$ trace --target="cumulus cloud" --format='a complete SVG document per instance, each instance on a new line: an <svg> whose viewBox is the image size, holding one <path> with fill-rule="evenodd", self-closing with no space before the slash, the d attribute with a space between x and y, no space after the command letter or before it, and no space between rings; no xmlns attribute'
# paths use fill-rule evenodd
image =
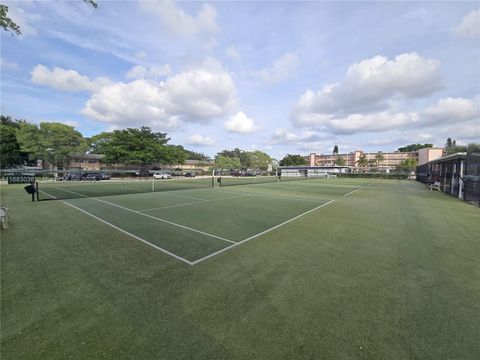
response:
<svg viewBox="0 0 480 360"><path fill-rule="evenodd" d="M208 146L212 146L216 143L215 142L212 138L196 133L190 136L186 141L186 143L190 145L206 147Z"/></svg>
<svg viewBox="0 0 480 360"><path fill-rule="evenodd" d="M359 62L350 66L343 81L339 83L325 85L320 91L307 90L298 100L292 113L292 119L297 126L309 126L316 122L336 116L344 116L352 113L378 111L385 110L388 106L387 100L395 96L400 96L404 98L417 98L427 96L442 88L438 61L424 58L413 52L399 55L393 60L389 60L385 57L379 56Z"/></svg>
<svg viewBox="0 0 480 360"><path fill-rule="evenodd" d="M149 68L144 67L140 65L137 65L131 68L125 75L126 79L144 79L146 78L155 79L167 76L172 74L172 70L168 64L166 64L159 66L153 66Z"/></svg>
<svg viewBox="0 0 480 360"><path fill-rule="evenodd" d="M68 70L56 67L52 70L43 65L40 64L35 67L31 73L31 81L36 84L48 86L58 90L75 92L80 91L96 91L106 85L110 84L110 82L107 78L101 77L92 80L85 76L80 75L79 73L73 70Z"/></svg>
<svg viewBox="0 0 480 360"><path fill-rule="evenodd" d="M475 10L477 11L472 11L463 17L461 23L455 28L454 32L457 36L462 37L480 38L480 10Z"/></svg>
<svg viewBox="0 0 480 360"><path fill-rule="evenodd" d="M421 113L423 120L423 125L446 123L456 123L475 119L479 117L479 109L474 101L462 98L450 98L441 99L434 105L427 108Z"/></svg>
<svg viewBox="0 0 480 360"><path fill-rule="evenodd" d="M319 136L316 132L312 131L308 131L296 132L283 128L277 128L272 136L270 143L276 145L280 144L285 145L296 145L308 143L316 142L323 139L324 137Z"/></svg>
<svg viewBox="0 0 480 360"><path fill-rule="evenodd" d="M283 55L279 58L273 61L272 65L259 70L253 71L250 72L250 75L263 83L270 85L276 84L281 82L287 79L296 68L298 62L298 58L296 54L289 52Z"/></svg>
<svg viewBox="0 0 480 360"><path fill-rule="evenodd" d="M365 113L354 113L343 116L339 116L334 114L306 114L302 120L304 124L308 124L312 127L336 134L352 134L366 132L381 132L395 129L418 128L437 126L443 124L456 124L479 118L479 109L476 103L472 100L461 98L453 98L449 97L437 101L437 103L417 112L404 112L391 108L384 111Z"/></svg>
<svg viewBox="0 0 480 360"><path fill-rule="evenodd" d="M138 122L147 123L154 127L166 129L172 129L180 127L184 122L206 123L225 115L235 108L237 102L235 85L229 73L224 70L220 64L210 61L200 67L190 68L161 82L143 79L136 80L129 83L118 82L105 86L94 92L82 111L88 117L101 121L122 126L131 125L138 125Z"/></svg>
<svg viewBox="0 0 480 360"><path fill-rule="evenodd" d="M230 132L239 133L252 133L258 131L258 127L252 119L248 118L246 114L242 112L239 112L233 116L226 122L224 124L225 129Z"/></svg>
<svg viewBox="0 0 480 360"><path fill-rule="evenodd" d="M140 7L145 11L158 17L163 25L173 34L186 37L191 37L197 34L203 33L212 34L219 30L216 20L217 13L214 7L208 4L203 4L195 17L188 14L180 8L176 6L173 1L140 1Z"/></svg>

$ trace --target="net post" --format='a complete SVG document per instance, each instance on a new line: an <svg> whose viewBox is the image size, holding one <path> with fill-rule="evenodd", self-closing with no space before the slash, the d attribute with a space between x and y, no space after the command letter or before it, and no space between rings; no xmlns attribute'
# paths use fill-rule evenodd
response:
<svg viewBox="0 0 480 360"><path fill-rule="evenodd" d="M215 169L212 169L212 188L215 188Z"/></svg>
<svg viewBox="0 0 480 360"><path fill-rule="evenodd" d="M37 201L40 201L39 194L39 188L38 183L39 182L35 181L35 189L36 197Z"/></svg>
<svg viewBox="0 0 480 360"><path fill-rule="evenodd" d="M155 178L153 178L152 181L152 192L155 192Z"/></svg>
<svg viewBox="0 0 480 360"><path fill-rule="evenodd" d="M275 179L276 177L276 182L280 181L279 180L278 175L278 167L276 170Z"/></svg>

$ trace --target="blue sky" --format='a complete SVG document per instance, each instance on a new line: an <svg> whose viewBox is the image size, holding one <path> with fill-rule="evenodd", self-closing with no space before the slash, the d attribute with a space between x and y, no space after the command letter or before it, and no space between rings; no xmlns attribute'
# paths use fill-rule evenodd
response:
<svg viewBox="0 0 480 360"><path fill-rule="evenodd" d="M72 125L86 136L113 129L144 126L168 133L172 143L211 155L222 150L237 147L247 150L260 149L279 159L288 153L330 153L336 143L341 151L390 151L409 143L428 142L441 147L449 135L459 143L480 142L480 10L478 2L211 2L100 1L96 10L78 0L66 1L7 1L11 17L22 27L23 36L15 37L1 32L1 113L33 122L56 121Z"/></svg>

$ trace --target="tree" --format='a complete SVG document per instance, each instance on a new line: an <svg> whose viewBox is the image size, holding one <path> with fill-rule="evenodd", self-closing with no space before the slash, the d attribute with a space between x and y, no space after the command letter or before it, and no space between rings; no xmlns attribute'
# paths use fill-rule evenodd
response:
<svg viewBox="0 0 480 360"><path fill-rule="evenodd" d="M161 162L168 164L183 164L187 158L187 154L184 149L181 145L166 145L166 147Z"/></svg>
<svg viewBox="0 0 480 360"><path fill-rule="evenodd" d="M20 145L17 140L16 135L16 130L14 127L0 124L0 168L7 168L20 163L21 152Z"/></svg>
<svg viewBox="0 0 480 360"><path fill-rule="evenodd" d="M22 34L19 25L18 25L12 20L8 17L8 6L7 6L0 4L0 25L3 29L4 31L11 32L12 36L16 35L18 36Z"/></svg>
<svg viewBox="0 0 480 360"><path fill-rule="evenodd" d="M208 161L211 159L206 155L202 153L197 152L186 149L184 149L187 155L187 159L191 160Z"/></svg>
<svg viewBox="0 0 480 360"><path fill-rule="evenodd" d="M357 165L360 167L364 167L368 166L369 163L366 155L365 154L361 154L359 158L359 160L357 160Z"/></svg>
<svg viewBox="0 0 480 360"><path fill-rule="evenodd" d="M338 150L339 152L338 147L336 144L333 149L333 153L332 151L333 154L338 154Z"/></svg>
<svg viewBox="0 0 480 360"><path fill-rule="evenodd" d="M237 157L229 157L222 155L218 154L215 159L215 168L221 170L233 170L240 169L241 167L240 159Z"/></svg>
<svg viewBox="0 0 480 360"><path fill-rule="evenodd" d="M271 163L271 157L267 154L263 152L259 151L246 151L236 148L232 150L224 150L218 153L217 156L221 155L230 158L239 158L241 166L238 168L247 169L257 169L266 170Z"/></svg>
<svg viewBox="0 0 480 360"><path fill-rule="evenodd" d="M302 166L307 164L305 157L295 154L296 155L288 154L284 157L284 158L280 160L279 165L282 166Z"/></svg>
<svg viewBox="0 0 480 360"><path fill-rule="evenodd" d="M34 124L22 123L17 132L17 138L22 150L29 153L30 158L40 158L55 166L67 166L72 154L76 152L84 152L87 148L88 144L80 132L76 131L73 127L60 123L43 122L38 126Z"/></svg>
<svg viewBox="0 0 480 360"><path fill-rule="evenodd" d="M272 164L272 160L270 156L262 151L257 150L255 151L247 153L249 154L250 168L266 171Z"/></svg>
<svg viewBox="0 0 480 360"><path fill-rule="evenodd" d="M449 136L446 141L445 148L447 149L452 147L453 145L452 139Z"/></svg>
<svg viewBox="0 0 480 360"><path fill-rule="evenodd" d="M445 149L447 154L448 155L457 153L462 152L469 152L467 153L476 152L480 152L480 144L476 143L471 143L465 146L466 145L456 145L456 141L454 139L452 142L452 146Z"/></svg>
<svg viewBox="0 0 480 360"><path fill-rule="evenodd" d="M385 159L384 155L380 153L378 153L375 155L376 165L379 166L380 162L384 161Z"/></svg>
<svg viewBox="0 0 480 360"><path fill-rule="evenodd" d="M335 165L340 166L344 166L346 165L346 161L342 157L338 156L335 161Z"/></svg>
<svg viewBox="0 0 480 360"><path fill-rule="evenodd" d="M16 35L18 36L22 34L21 31L20 26L14 22L11 18L8 17L8 6L7 6L0 4L0 25L3 29L4 31L11 32L12 36ZM92 6L93 8L97 8L98 6L97 2L94 0L83 0L83 2L88 4Z"/></svg>
<svg viewBox="0 0 480 360"><path fill-rule="evenodd" d="M169 164L176 163L181 163L185 161L186 155L183 150L176 147L166 146L170 138L166 138L166 133L154 132L148 127L143 127L139 128L129 128L121 130L115 130L107 136L103 133L99 147L104 155L104 162L111 164L116 163L122 163L140 166L140 175L148 174L148 169L151 164L161 162Z"/></svg>
<svg viewBox="0 0 480 360"><path fill-rule="evenodd" d="M409 158L402 160L398 166L397 165L397 169L403 172L407 172L409 173L415 170L417 166L417 160L414 158Z"/></svg>
<svg viewBox="0 0 480 360"><path fill-rule="evenodd" d="M429 143L423 144L419 144L412 144L402 147L398 148L398 151L403 152L412 152L417 151L424 148L429 148L433 147L433 144L427 144Z"/></svg>

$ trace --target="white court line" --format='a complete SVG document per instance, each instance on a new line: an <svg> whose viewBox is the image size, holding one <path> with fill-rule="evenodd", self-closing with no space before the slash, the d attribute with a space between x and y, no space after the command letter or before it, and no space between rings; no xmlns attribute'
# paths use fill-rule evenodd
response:
<svg viewBox="0 0 480 360"><path fill-rule="evenodd" d="M264 194L260 193L256 193L239 191L234 191L224 190L220 188L216 191L221 191L229 193L241 194L248 195L264 197L267 197L277 199L297 200L301 201L316 202L318 203L320 199L314 199L298 197L288 196L281 196Z"/></svg>
<svg viewBox="0 0 480 360"><path fill-rule="evenodd" d="M223 200L239 198L251 196L252 195L246 194L244 195L234 196L207 200L207 199L200 201L193 202L181 204L167 206L154 208L148 209L143 209L137 211L144 212L151 211L155 210L172 208L179 207L203 203L208 202L219 201Z"/></svg>
<svg viewBox="0 0 480 360"><path fill-rule="evenodd" d="M268 229L236 243L232 245L210 254L202 258L196 260L192 262L192 265L195 265L212 257L224 252L244 243L256 238L262 235L272 231L310 213L328 205L336 201L331 199L330 201L305 212L290 219Z"/></svg>
<svg viewBox="0 0 480 360"><path fill-rule="evenodd" d="M74 205L60 199L61 202L78 210L115 229L121 232L154 248L162 252L190 265L194 265L192 262L173 253L149 242L139 237L120 228L94 215ZM55 199L57 198L47 193L40 191L42 193Z"/></svg>
<svg viewBox="0 0 480 360"><path fill-rule="evenodd" d="M155 193L159 193L164 194L177 197L190 199L195 200L205 200L205 199L189 196L185 195L181 195L179 194L166 191L162 191L158 192ZM194 189L197 190L199 189Z"/></svg>
<svg viewBox="0 0 480 360"><path fill-rule="evenodd" d="M354 193L368 186L373 183L373 181L369 183L354 190L348 193L343 195L344 197L349 196L349 195Z"/></svg>
<svg viewBox="0 0 480 360"><path fill-rule="evenodd" d="M170 208L181 207L196 204L198 204L210 201L211 200L205 200L201 201L197 201L188 203L174 205L159 207L155 208L143 209L137 210L140 212L145 212L162 209L168 209Z"/></svg>
<svg viewBox="0 0 480 360"><path fill-rule="evenodd" d="M92 197L90 199L100 202L108 204L131 212L163 222L194 232L198 233L224 241L235 244L235 242L231 240L226 239L219 236L208 233L195 229L179 224L160 218L139 212L140 211L130 209L117 204L112 203ZM67 190L59 188L64 191L68 192L88 198L90 198L82 194Z"/></svg>

